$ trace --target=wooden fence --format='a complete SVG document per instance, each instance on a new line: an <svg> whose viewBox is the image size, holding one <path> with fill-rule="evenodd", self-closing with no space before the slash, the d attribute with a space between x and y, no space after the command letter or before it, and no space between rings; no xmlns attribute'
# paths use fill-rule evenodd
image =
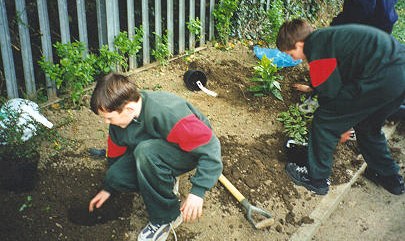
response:
<svg viewBox="0 0 405 241"><path fill-rule="evenodd" d="M194 49L197 45L202 46L214 38L214 21L212 13L215 6L215 0L175 0L120 0L94 0L90 1L80 0L13 0L0 0L0 38L3 68L0 72L0 80L4 78L8 98L15 98L22 95L35 96L40 82L45 86L48 98L51 99L57 96L56 83L38 70L38 55L43 55L47 61L53 62L53 44L58 41L62 43L67 43L74 39L83 42L86 47L86 52L89 52L89 37L98 36L98 48L107 43L110 50L114 48L113 44L114 38L120 31L127 31L130 38L134 35L134 26L141 26L144 34L141 60L131 58L128 65L132 70L140 65L150 64L151 60L151 45L150 40L151 30L161 37L163 32L167 31L169 51L173 54L182 54L188 49ZM196 40L194 34L189 32L186 27L186 22L193 20L197 17L201 20L201 30L200 39ZM10 31L9 20L10 16L15 19L14 23L18 26L18 33ZM37 8L36 19L27 15L27 6ZM37 50L40 54L33 54L32 41L35 37L39 39ZM85 14L94 13L85 8L90 5L95 8L95 17L91 18ZM50 4L57 5L57 13L52 9L52 20L48 12ZM55 34L55 27L49 27L57 21L60 25L56 27L58 34ZM37 35L32 29L32 25L37 22ZM72 7L76 15L73 27L72 14ZM269 6L269 0L260 0L260 2ZM20 42L18 47L11 41L16 39ZM76 36L71 35L71 29L76 29ZM136 16L137 11L141 16L136 23ZM123 14L127 15L123 24ZM155 17L151 22L150 15ZM15 15L10 12L14 8ZM16 61L17 54L20 61Z"/></svg>

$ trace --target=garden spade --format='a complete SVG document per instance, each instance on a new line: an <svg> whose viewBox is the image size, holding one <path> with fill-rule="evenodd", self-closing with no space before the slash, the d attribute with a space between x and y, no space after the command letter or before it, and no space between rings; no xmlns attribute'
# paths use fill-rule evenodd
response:
<svg viewBox="0 0 405 241"><path fill-rule="evenodd" d="M218 180L226 187L226 188L242 205L246 210L247 214L246 215L248 220L256 229L260 229L268 227L272 225L273 225L274 221L271 214L265 210L261 208L254 206L251 204L249 202L235 187L222 173Z"/></svg>

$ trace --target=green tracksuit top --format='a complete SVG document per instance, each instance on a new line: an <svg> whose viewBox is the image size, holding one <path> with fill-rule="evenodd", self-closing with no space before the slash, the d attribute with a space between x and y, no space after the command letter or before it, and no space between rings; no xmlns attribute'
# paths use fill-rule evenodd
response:
<svg viewBox="0 0 405 241"><path fill-rule="evenodd" d="M348 24L339 26L330 27L314 31L305 39L304 50L310 68L311 84L318 92L319 100L321 105L336 101L359 97L370 98L383 95L399 96L404 91L405 85L405 80L389 80L380 78L392 66L405 65L405 47L392 38L389 34L375 28L364 25L354 24Z"/></svg>
<svg viewBox="0 0 405 241"><path fill-rule="evenodd" d="M221 149L219 141L213 131L207 118L189 103L183 99L170 93L164 92L141 91L142 101L142 109L139 118L135 119L124 129L110 124L109 130L108 149L107 155L109 159L115 159L125 154L125 152L134 150L139 143L145 140L154 139L162 139L176 146L183 151L190 153L198 159L195 175L191 178L192 188L190 192L198 196L203 197L205 192L215 185L222 171ZM106 190L110 189L108 183L104 183ZM189 160L173 160L186 162ZM161 150L163 156L165 150Z"/></svg>

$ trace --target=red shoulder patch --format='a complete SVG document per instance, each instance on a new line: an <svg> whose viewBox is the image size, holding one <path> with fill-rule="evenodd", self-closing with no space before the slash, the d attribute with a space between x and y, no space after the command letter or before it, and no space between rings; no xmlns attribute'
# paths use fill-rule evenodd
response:
<svg viewBox="0 0 405 241"><path fill-rule="evenodd" d="M123 155L126 151L127 150L127 146L120 146L114 143L111 138L112 137L108 136L108 142L107 157L112 158L118 157Z"/></svg>
<svg viewBox="0 0 405 241"><path fill-rule="evenodd" d="M311 83L313 87L316 87L320 85L325 82L336 68L337 64L337 62L336 58L329 58L325 59L315 60L309 63L310 71Z"/></svg>
<svg viewBox="0 0 405 241"><path fill-rule="evenodd" d="M212 131L205 123L200 120L193 114L178 121L172 129L166 139L170 142L178 144L182 150L186 151L190 151L209 142L212 136Z"/></svg>

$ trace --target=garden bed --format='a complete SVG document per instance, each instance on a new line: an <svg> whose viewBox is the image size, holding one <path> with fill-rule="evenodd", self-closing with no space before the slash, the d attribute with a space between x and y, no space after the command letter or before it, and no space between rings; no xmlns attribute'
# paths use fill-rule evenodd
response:
<svg viewBox="0 0 405 241"><path fill-rule="evenodd" d="M160 66L130 75L142 89L170 91L185 98L206 114L221 142L224 167L223 173L252 204L270 210L276 222L271 228L256 231L244 217L245 212L229 192L219 183L207 194L204 204L203 217L196 223L181 225L176 231L179 240L286 240L304 223L314 222L309 216L319 202L321 198L293 184L284 171L286 160L284 145L287 139L282 126L276 119L279 113L288 109L288 106L299 101L300 94L291 88L292 83L308 78L307 69L302 65L281 70L284 79L280 81L284 100L283 102L271 96L261 97L254 97L247 91L254 68L258 61L249 47L237 44L235 48L226 52L210 47L186 59L180 58L172 62L167 66ZM65 110L62 103L51 105L44 114L56 125L64 141L57 144L59 150L51 149L43 151L40 166L39 181L33 191L25 193L14 193L1 190L0 240L136 240L137 234L147 222L147 217L142 200L137 194L127 194L116 197L103 209L95 220L96 225L88 226L72 223L69 217L74 219L80 216L73 210L82 210L99 189L106 166L105 160L92 157L87 152L88 148L105 148L108 127L86 107L76 110ZM353 142L338 145L332 177L332 185L347 183L360 166L362 161L356 161L357 149ZM189 69L197 69L205 72L208 79L208 88L218 93L218 97L211 97L201 92L191 92L183 85L183 74ZM180 191L184 199L190 187L189 175L183 175L180 182ZM21 210L21 206L28 202L28 206ZM32 200L27 201L27 196L31 196Z"/></svg>

